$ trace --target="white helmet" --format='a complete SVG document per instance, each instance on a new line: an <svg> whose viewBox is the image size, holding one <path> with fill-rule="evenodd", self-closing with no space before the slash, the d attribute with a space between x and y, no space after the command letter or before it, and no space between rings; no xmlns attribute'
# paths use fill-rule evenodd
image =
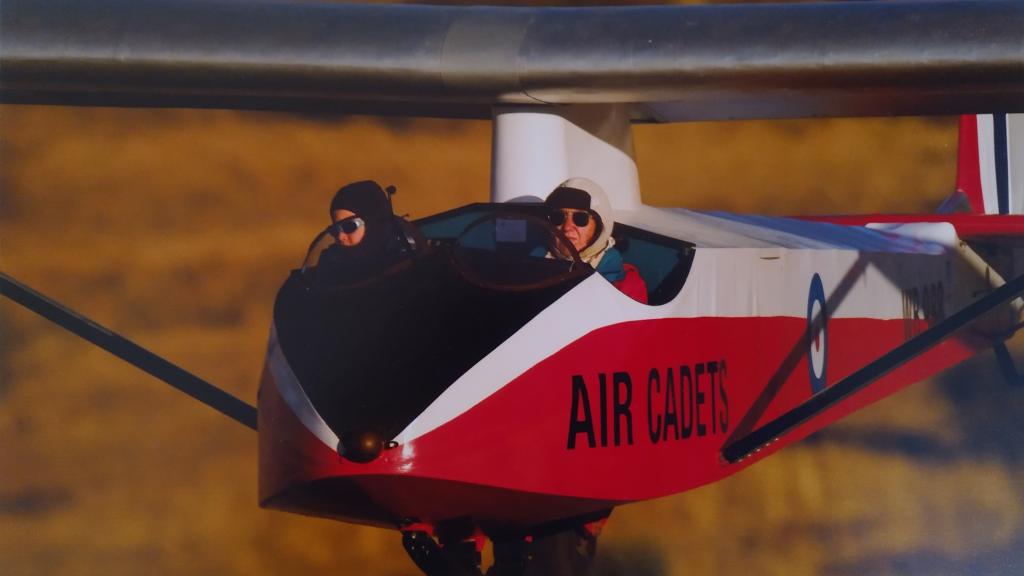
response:
<svg viewBox="0 0 1024 576"><path fill-rule="evenodd" d="M581 259L586 262L590 262L610 246L612 227L614 222L610 203L606 193L597 183L586 178L571 178L558 185L545 201L547 205L557 208L566 208L589 211L596 219L597 229L593 239L580 253Z"/></svg>

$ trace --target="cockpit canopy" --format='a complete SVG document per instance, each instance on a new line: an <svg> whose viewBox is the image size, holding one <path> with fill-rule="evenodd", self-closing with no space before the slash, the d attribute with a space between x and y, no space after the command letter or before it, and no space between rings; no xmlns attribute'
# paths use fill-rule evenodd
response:
<svg viewBox="0 0 1024 576"><path fill-rule="evenodd" d="M452 244L453 260L458 270L468 279L478 284L500 289L530 289L557 283L575 270L580 270L583 264L576 251L566 238L545 221L532 215L513 213L490 213L470 222Z"/></svg>
<svg viewBox="0 0 1024 576"><path fill-rule="evenodd" d="M544 204L503 204L479 203L465 206L416 221L416 225L429 242L440 245L458 245L465 254L460 270L472 272L478 269L477 279L492 262L473 261L471 248L493 233L495 240L494 252L511 253L514 249L510 246L502 248L497 240L499 237L515 237L517 224L502 222L506 219L513 221L530 216L526 235L528 239L535 229L546 228L555 239L547 250L548 255L562 254L560 263L548 262L552 268L572 262L566 269L574 271L580 270L575 250L561 232L550 227L545 217L548 210ZM686 282L695 253L692 243L616 222L612 234L616 242L615 247L625 262L636 267L645 282L648 292L648 305L661 305L669 302L677 296ZM527 276L519 278L512 276L516 269L508 269L503 278L494 278L496 285L529 287L533 280ZM527 249L528 241L519 246L529 257L523 262L529 262L538 254ZM490 223L480 230L472 230L476 222L487 222L489 217ZM486 226L492 228L485 234Z"/></svg>
<svg viewBox="0 0 1024 576"><path fill-rule="evenodd" d="M350 270L343 274L330 268L345 265L341 260L329 257L351 249L339 245L333 225L329 226L318 235L308 250L301 269L302 276L313 286L324 288L341 288L358 285L388 276L408 266L415 260L438 251L447 252L456 270L469 281L489 288L503 290L528 290L558 283L586 268L570 242L544 219L515 207L491 206L489 210L472 211L445 222L427 225L426 235L405 220L396 220L394 251L381 255L382 262L366 262L365 270Z"/></svg>

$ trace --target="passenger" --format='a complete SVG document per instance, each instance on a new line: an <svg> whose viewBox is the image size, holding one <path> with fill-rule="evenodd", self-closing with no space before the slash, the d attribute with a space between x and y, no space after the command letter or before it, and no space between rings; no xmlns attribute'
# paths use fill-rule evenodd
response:
<svg viewBox="0 0 1024 576"><path fill-rule="evenodd" d="M322 252L318 265L321 281L335 283L356 281L367 278L386 269L400 260L412 250L404 234L398 217L394 216L388 194L375 181L359 181L345 186L338 190L330 203L330 213L333 224L329 230L336 242Z"/></svg>
<svg viewBox="0 0 1024 576"><path fill-rule="evenodd" d="M646 284L635 266L624 262L621 254L614 246L614 240L611 235L613 224L610 204L604 191L593 181L583 178L572 178L559 185L545 200L549 221L567 237L583 260L621 291L635 300L646 304L648 298Z"/></svg>

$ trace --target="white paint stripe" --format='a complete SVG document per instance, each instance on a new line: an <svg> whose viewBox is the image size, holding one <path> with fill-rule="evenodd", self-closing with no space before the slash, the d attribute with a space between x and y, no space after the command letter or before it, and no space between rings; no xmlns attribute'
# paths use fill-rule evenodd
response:
<svg viewBox="0 0 1024 576"><path fill-rule="evenodd" d="M332 450L336 450L340 440L329 427L315 409L305 393L287 361L280 347L276 331L276 326L272 323L268 347L267 364L279 392L284 401L307 429Z"/></svg>
<svg viewBox="0 0 1024 576"><path fill-rule="evenodd" d="M686 285L673 301L661 306L648 306L634 302L598 275L590 277L536 317L461 377L394 439L404 444L441 426L487 398L533 366L594 330L628 321L668 318L722 317L792 317L805 319L811 278L817 272L822 278L826 299L831 297L844 277L864 255L852 250L698 249ZM917 256L877 254L854 281L848 294L830 314L830 318L902 319L903 315L900 285L915 286L924 283L949 282L945 275L951 256Z"/></svg>
<svg viewBox="0 0 1024 576"><path fill-rule="evenodd" d="M601 327L642 316L642 309L654 310L621 294L598 274L594 274L500 345L497 349L465 373L394 439L401 444L432 431L488 397L518 376L527 368L535 365L572 342Z"/></svg>

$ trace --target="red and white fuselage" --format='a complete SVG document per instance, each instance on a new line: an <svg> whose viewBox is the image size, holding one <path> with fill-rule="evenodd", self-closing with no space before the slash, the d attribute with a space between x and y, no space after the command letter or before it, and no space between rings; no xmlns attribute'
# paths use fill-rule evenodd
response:
<svg viewBox="0 0 1024 576"><path fill-rule="evenodd" d="M419 413L388 439L389 447L369 463L355 463L338 455L339 432L328 426L304 392L273 332L260 395L260 497L265 506L394 527L412 521L431 523L466 517L483 527L524 529L616 505L685 491L725 477L842 416L957 363L1005 339L1021 321L1019 305L1005 305L833 407L811 418L749 458L732 463L722 456L724 447L795 407L999 286L1001 273L1010 278L1024 273L1024 247L1006 247L1001 271L990 268L963 241L957 230L997 236L1024 230L1024 216L951 216L847 225L828 222L650 208L631 198L614 198L616 222L693 245L689 271L677 292L660 305L640 304L621 293L598 274L591 274L538 312L458 375ZM556 182L581 161L563 158L562 164L539 171L541 179L496 168L496 200L511 200L519 190L536 196L549 179ZM597 146L606 159L591 171L611 170L610 181L636 165L618 159L607 132L583 146ZM560 144L580 137L578 125L569 124ZM508 146L504 131L495 137L497 159ZM381 350L381 363L396 351ZM516 182L501 184L502 173Z"/></svg>
<svg viewBox="0 0 1024 576"><path fill-rule="evenodd" d="M676 228L688 239L688 226L714 237L716 246L697 246L686 282L672 301L656 307L635 302L594 273L533 318L463 374L393 439L395 444L370 463L357 464L337 455L337 438L304 396L273 337L260 399L261 498L289 509L288 491L326 479L344 479L351 491L388 513L367 519L345 509L336 513L349 519L385 524L410 518L430 522L468 516L483 524L529 526L622 503L677 493L720 479L856 409L959 362L992 345L996 334L1012 325L1010 312L946 341L881 379L876 385L810 421L754 457L731 465L720 454L727 443L790 409L909 339L992 287L960 257L953 225L931 223L917 228L921 239L863 228L802 221L674 211L644 209L616 216ZM824 328L808 340L813 321L824 312Z"/></svg>

